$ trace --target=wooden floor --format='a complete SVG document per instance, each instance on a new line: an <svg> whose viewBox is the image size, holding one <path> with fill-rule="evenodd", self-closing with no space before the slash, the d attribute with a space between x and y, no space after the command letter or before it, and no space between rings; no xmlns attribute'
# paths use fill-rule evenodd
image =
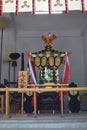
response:
<svg viewBox="0 0 87 130"><path fill-rule="evenodd" d="M11 113L9 118L6 118L5 116L5 112L4 114L0 113L0 123L1 121L5 122L3 121L16 120L14 121L18 120L16 121L21 120L19 121L24 120L30 121L28 122L34 121L38 122L38 121L42 122L46 120L48 122L59 122L64 121L65 122L69 121L70 122L75 121L73 122L77 121L78 122L83 121L87 121L87 111L83 111L78 113L73 113L65 112L62 118L61 115L62 114L55 112L54 116L53 114L50 110L50 112L44 111L41 112L43 113L37 114L37 115L35 118L33 114L29 114L26 116L20 116L22 115L18 116L17 117L16 113Z"/></svg>
<svg viewBox="0 0 87 130"><path fill-rule="evenodd" d="M5 117L5 113L0 113L0 122L2 120L6 120L4 121L9 120L20 120L18 119L23 120L28 120L32 121L30 120L36 121L41 120L41 121L45 120L50 121L48 120L52 121L50 120L59 121L63 120L62 121L64 120L65 122L66 120L70 121L74 120L72 121L76 120L80 121L81 120L82 121L83 120L87 121L87 111L83 111L78 113L74 113L64 112L64 114L62 117L60 113L56 112L53 114L52 111L42 111L41 113L36 115L36 116L35 118L33 113L31 114L29 114L25 116L19 115L19 116L15 113L10 113L10 117L8 118Z"/></svg>

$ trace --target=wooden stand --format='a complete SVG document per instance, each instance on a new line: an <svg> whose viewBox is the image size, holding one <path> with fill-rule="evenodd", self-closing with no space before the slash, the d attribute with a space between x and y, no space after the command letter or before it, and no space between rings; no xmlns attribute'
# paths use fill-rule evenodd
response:
<svg viewBox="0 0 87 130"><path fill-rule="evenodd" d="M61 116L63 116L63 92L61 90L60 94L61 93L60 97L61 103ZM61 85L61 87L62 87L62 86Z"/></svg>
<svg viewBox="0 0 87 130"><path fill-rule="evenodd" d="M34 117L36 117L37 106L36 103L37 105L36 100L36 92L34 92ZM35 87L35 86L34 85L34 87Z"/></svg>
<svg viewBox="0 0 87 130"><path fill-rule="evenodd" d="M8 118L12 116L10 116L10 112L9 105L10 107L9 100L9 89L10 88L6 87L6 113L5 117Z"/></svg>
<svg viewBox="0 0 87 130"><path fill-rule="evenodd" d="M28 116L28 114L24 113L24 93L22 91L22 101L21 108L21 112L15 115L20 116Z"/></svg>
<svg viewBox="0 0 87 130"><path fill-rule="evenodd" d="M1 107L0 105L0 110L3 114L4 110L4 95L0 95L1 105L0 103Z"/></svg>

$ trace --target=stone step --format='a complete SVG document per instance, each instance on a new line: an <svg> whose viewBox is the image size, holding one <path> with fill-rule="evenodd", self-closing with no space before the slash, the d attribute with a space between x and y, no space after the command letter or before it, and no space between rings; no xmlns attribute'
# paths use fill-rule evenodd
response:
<svg viewBox="0 0 87 130"><path fill-rule="evenodd" d="M41 114L36 116L35 118L34 115L29 115L26 117L17 117L14 113L14 116L12 113L11 118L6 119L5 117L4 119L4 115L0 115L0 130L87 130L87 112L83 112L79 113L75 113L73 114L65 113L63 117L61 117L61 115L59 113L52 115L52 113L41 113Z"/></svg>
<svg viewBox="0 0 87 130"><path fill-rule="evenodd" d="M20 130L18 129L25 130L45 130L43 129L47 130L51 129L52 130L58 130L56 129L63 130L71 130L69 129L75 130L79 130L77 129L83 130L87 130L87 122L49 122L43 121L45 122L39 122L41 121L37 122L31 121L32 122L25 120L20 121L18 120L10 120L8 121L0 121L0 130Z"/></svg>

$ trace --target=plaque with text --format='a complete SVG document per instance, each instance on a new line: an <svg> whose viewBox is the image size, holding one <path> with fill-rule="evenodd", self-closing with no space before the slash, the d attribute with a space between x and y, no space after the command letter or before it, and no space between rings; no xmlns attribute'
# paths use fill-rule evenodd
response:
<svg viewBox="0 0 87 130"><path fill-rule="evenodd" d="M28 71L19 71L18 76L18 86L19 88L23 88L27 87L28 79Z"/></svg>

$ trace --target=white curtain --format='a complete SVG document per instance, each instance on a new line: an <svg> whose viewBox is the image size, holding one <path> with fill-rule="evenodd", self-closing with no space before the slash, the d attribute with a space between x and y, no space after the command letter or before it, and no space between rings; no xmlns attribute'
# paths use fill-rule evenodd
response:
<svg viewBox="0 0 87 130"><path fill-rule="evenodd" d="M21 12L32 12L33 10L33 5L32 0L25 0L27 1L23 0L19 0L19 6L18 11Z"/></svg>
<svg viewBox="0 0 87 130"><path fill-rule="evenodd" d="M87 10L87 0L84 0L85 8L86 12Z"/></svg>
<svg viewBox="0 0 87 130"><path fill-rule="evenodd" d="M3 0L3 12L5 13L9 13L13 12L13 14L16 10L16 0Z"/></svg>
<svg viewBox="0 0 87 130"><path fill-rule="evenodd" d="M49 3L48 5L49 1L48 3L49 0L35 0L35 8L36 14L39 12L45 13L49 13Z"/></svg>
<svg viewBox="0 0 87 130"><path fill-rule="evenodd" d="M68 6L69 10L82 10L82 5L81 0L68 0Z"/></svg>
<svg viewBox="0 0 87 130"><path fill-rule="evenodd" d="M52 0L51 4L52 14L54 12L65 11L66 9L65 4L65 0Z"/></svg>

